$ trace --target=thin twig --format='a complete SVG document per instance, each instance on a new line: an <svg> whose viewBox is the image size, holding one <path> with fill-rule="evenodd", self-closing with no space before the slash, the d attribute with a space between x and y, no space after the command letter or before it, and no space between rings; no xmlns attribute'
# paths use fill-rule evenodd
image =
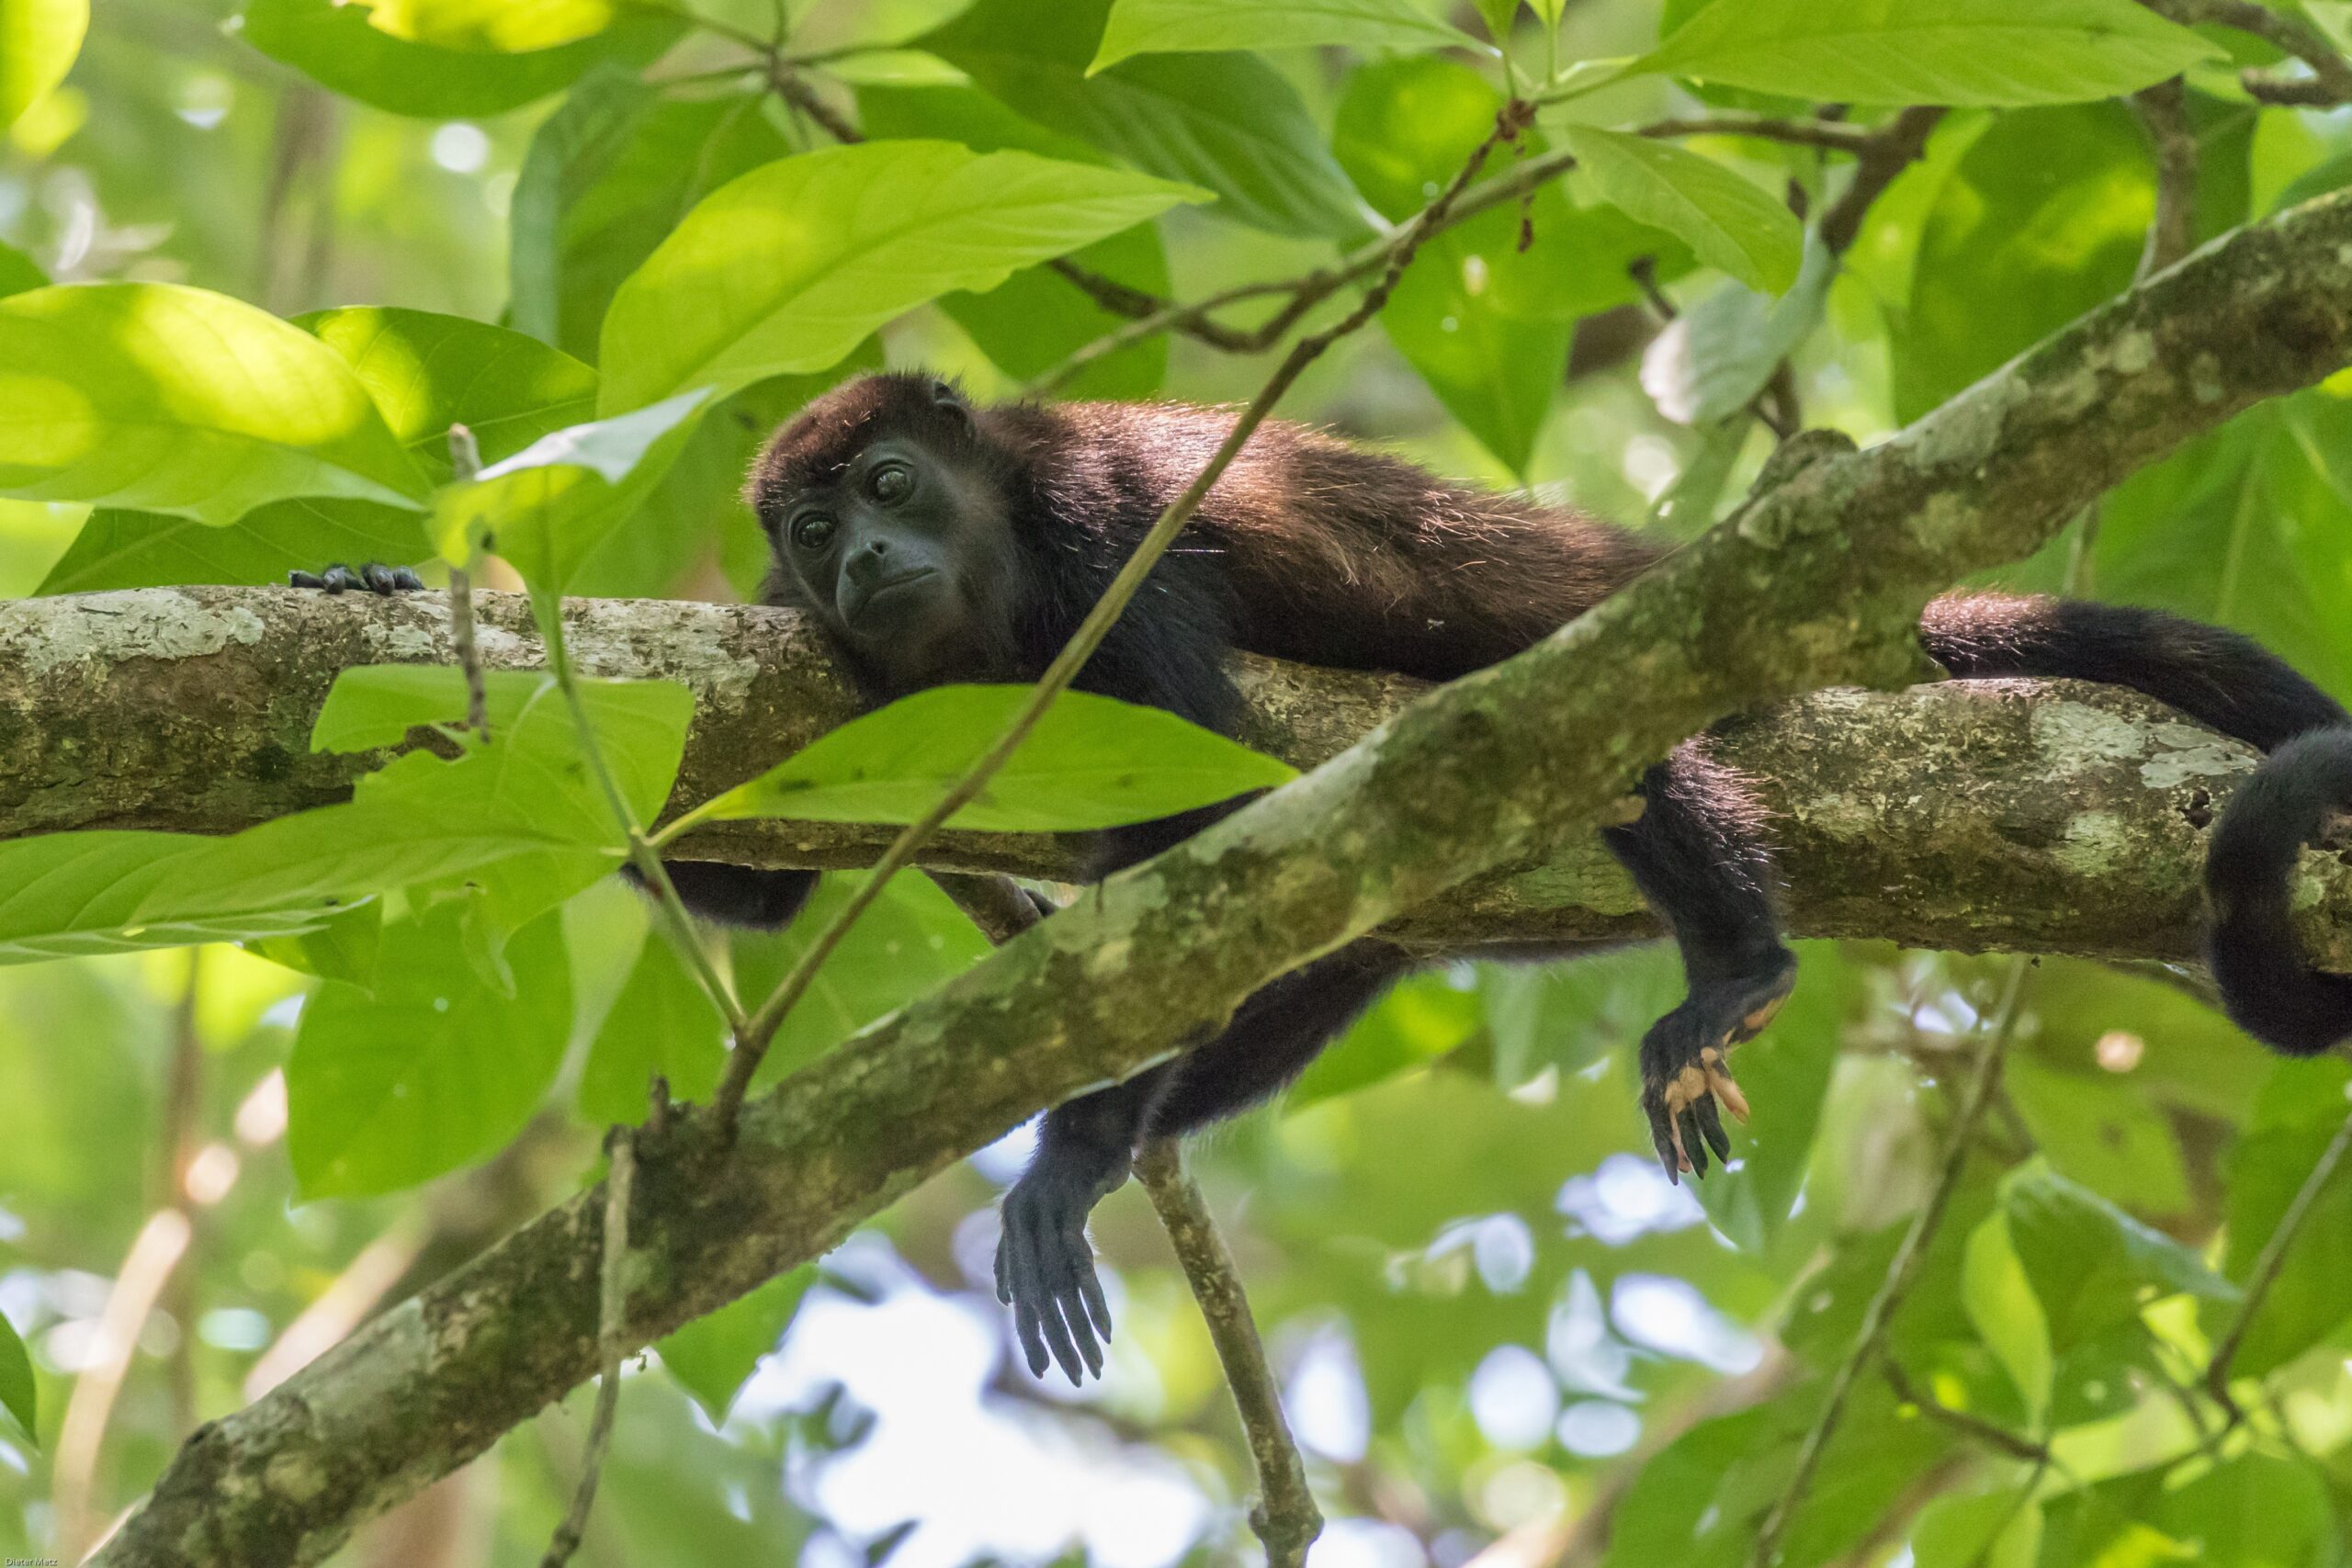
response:
<svg viewBox="0 0 2352 1568"><path fill-rule="evenodd" d="M1046 915L1034 898L1010 877L1000 874L968 874L926 869L926 874L975 924L992 944L1001 945L1038 923Z"/></svg>
<svg viewBox="0 0 2352 1568"><path fill-rule="evenodd" d="M1256 1472L1260 1495L1250 1510L1250 1525L1266 1549L1269 1568L1299 1568L1324 1523L1308 1487L1303 1462L1284 1417L1277 1382L1268 1365L1248 1303L1230 1254L1174 1139L1162 1138L1145 1145L1135 1164L1205 1320L1245 1430Z"/></svg>
<svg viewBox="0 0 2352 1568"><path fill-rule="evenodd" d="M2257 36L2308 65L2313 73L2309 79L2281 78L2254 68L2240 73L2240 81L2249 95L2267 104L2322 107L2352 102L2352 68L2320 32L2301 19L2250 0L2141 0L2150 8L2183 25L2212 22Z"/></svg>
<svg viewBox="0 0 2352 1568"><path fill-rule="evenodd" d="M1840 197L1820 217L1818 233L1832 255L1842 256L1857 238L1865 214L1877 198L1906 167L1921 156L1929 135L1947 112L1941 106L1918 106L1905 108L1893 119L1871 133L1867 144L1860 150L1859 165Z"/></svg>
<svg viewBox="0 0 2352 1568"><path fill-rule="evenodd" d="M1023 708L981 758L929 811L900 832L834 920L818 933L738 1041L713 1103L724 1137L730 1137L744 1097L776 1030L854 921L870 907L892 875L908 865L927 840L986 786L1093 653L1166 549L1272 410L1306 367L1336 343L1376 316L1426 238L1440 229L1496 145L1524 131L1531 111L1516 100L1498 112L1494 128L1439 197L1392 241L1386 269L1348 314L1336 323L1298 340L1250 403L1243 410L1207 464L1165 509L1061 651L1040 677Z"/></svg>
<svg viewBox="0 0 2352 1568"><path fill-rule="evenodd" d="M1870 128L1828 119L1795 120L1758 116L1725 115L1702 118L1660 119L1640 127L1635 133L1653 140L1720 135L1770 141L1860 155L1874 144L1879 133Z"/></svg>
<svg viewBox="0 0 2352 1568"><path fill-rule="evenodd" d="M2292 1243L2352 1143L2352 1116L2347 1116L2303 1181L2258 1256L2250 1275L2238 1313L2213 1352L2204 1378L2206 1392L2224 1411L2227 1429L2244 1421L2244 1412L2230 1392L2231 1369L2256 1314L2281 1273Z"/></svg>
<svg viewBox="0 0 2352 1568"><path fill-rule="evenodd" d="M491 739L487 711L485 681L475 633L475 620L469 571L464 563L452 563L448 582L453 641L468 694L467 724L484 743ZM461 484L474 479L481 467L479 446L469 426L453 422L447 435L455 480Z"/></svg>
<svg viewBox="0 0 2352 1568"><path fill-rule="evenodd" d="M608 1134L609 1167L604 1220L600 1277L599 1324L600 1379L597 1397L581 1467L580 1481L569 1512L553 1535L540 1568L563 1568L580 1545L593 1506L614 1427L626 1332L626 1271L629 1207L636 1169L634 1135L629 1128L615 1126Z"/></svg>
<svg viewBox="0 0 2352 1568"><path fill-rule="evenodd" d="M2139 91L2132 101L2150 138L2157 164L2156 204L2134 280L2142 281L2176 263L2188 253L2193 242L2199 156L2195 131L2188 119L2184 82L2177 76Z"/></svg>
<svg viewBox="0 0 2352 1568"><path fill-rule="evenodd" d="M1748 1557L1748 1568L1770 1568L1786 1527L1804 1498L1859 1377L1878 1356L1894 1315L1915 1280L1920 1260L1939 1228L1974 1140L1975 1132L1999 1082L2002 1063L2014 1029L2030 961L2020 957L2014 963L1965 1100L1951 1133L1951 1142L1934 1188L1905 1235L1885 1279L1867 1307L1854 1348L1834 1374L1820 1412L1801 1446L1794 1470L1758 1532Z"/></svg>
<svg viewBox="0 0 2352 1568"><path fill-rule="evenodd" d="M1925 1415L1964 1434L1983 1445L2015 1458L2046 1465L2052 1458L2047 1445L2014 1432L1983 1417L1946 1404L1914 1383L1899 1362L1888 1357L1883 1364L1883 1373L1897 1400L1916 1406Z"/></svg>

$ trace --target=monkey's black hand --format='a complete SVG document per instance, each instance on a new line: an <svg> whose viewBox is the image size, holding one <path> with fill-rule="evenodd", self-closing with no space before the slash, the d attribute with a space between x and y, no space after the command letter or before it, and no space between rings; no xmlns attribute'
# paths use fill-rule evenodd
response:
<svg viewBox="0 0 2352 1568"><path fill-rule="evenodd" d="M1754 975L1695 978L1687 999L1651 1027L1641 1045L1642 1100L1661 1165L1673 1183L1686 1171L1696 1179L1706 1175L1710 1146L1719 1159L1729 1160L1730 1142L1721 1122L1718 1102L1744 1125L1749 1118L1748 1103L1726 1069L1727 1052L1763 1031L1792 989L1797 971L1793 955L1781 951L1777 963Z"/></svg>
<svg viewBox="0 0 2352 1568"><path fill-rule="evenodd" d="M1051 1359L1077 1387L1087 1371L1100 1378L1103 1364L1101 1345L1110 1337L1111 1321L1084 1227L1094 1203L1126 1179L1131 1161L1124 1152L1114 1161L1058 1157L1068 1152L1048 1147L1005 1196L995 1268L998 1298L1013 1308L1017 1332L1033 1375L1043 1377Z"/></svg>
<svg viewBox="0 0 2352 1568"><path fill-rule="evenodd" d="M423 590L425 585L413 570L405 567L390 567L368 561L356 570L339 562L329 566L322 574L298 570L289 573L289 585L297 588L319 590L336 595L351 589L388 595L397 592Z"/></svg>

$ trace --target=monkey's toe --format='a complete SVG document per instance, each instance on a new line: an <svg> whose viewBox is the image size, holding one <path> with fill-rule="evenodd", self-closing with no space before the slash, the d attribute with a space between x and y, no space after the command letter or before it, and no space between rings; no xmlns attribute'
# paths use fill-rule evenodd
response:
<svg viewBox="0 0 2352 1568"><path fill-rule="evenodd" d="M290 586L338 594L351 590L384 595L424 589L425 585L414 570L406 567L391 567L377 562L367 562L356 570L343 563L334 563L319 573L298 570L288 573Z"/></svg>
<svg viewBox="0 0 2352 1568"><path fill-rule="evenodd" d="M1779 962L1752 976L1705 980L1694 985L1690 997L1650 1029L1642 1044L1643 1105L1658 1157L1670 1180L1678 1182L1685 1172L1699 1179L1708 1172L1710 1149L1717 1159L1728 1162L1731 1144L1720 1120L1723 1110L1746 1125L1751 1108L1726 1066L1729 1048L1753 1038L1768 1025L1793 987L1796 968L1792 956L1782 953Z"/></svg>
<svg viewBox="0 0 2352 1568"><path fill-rule="evenodd" d="M1044 1376L1049 1365L1058 1365L1075 1387L1089 1372L1100 1378L1103 1365L1102 1344L1109 1339L1112 1321L1083 1228L1092 1196L1069 1190L1045 1173L1032 1172L1007 1192L1001 1213L1001 1233L996 1258L996 1280L999 1299L1012 1307L1017 1334L1032 1375Z"/></svg>

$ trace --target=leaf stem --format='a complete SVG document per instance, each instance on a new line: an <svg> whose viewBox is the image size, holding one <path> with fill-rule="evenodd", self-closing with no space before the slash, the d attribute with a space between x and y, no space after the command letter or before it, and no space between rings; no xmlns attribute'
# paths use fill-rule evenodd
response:
<svg viewBox="0 0 2352 1568"><path fill-rule="evenodd" d="M571 1507L554 1533L540 1568L564 1568L580 1545L595 1499L615 1423L621 1365L626 1345L627 1258L628 1244L628 1215L636 1168L634 1135L629 1128L615 1125L606 1136L609 1157L599 1280L599 1387L578 1483Z"/></svg>

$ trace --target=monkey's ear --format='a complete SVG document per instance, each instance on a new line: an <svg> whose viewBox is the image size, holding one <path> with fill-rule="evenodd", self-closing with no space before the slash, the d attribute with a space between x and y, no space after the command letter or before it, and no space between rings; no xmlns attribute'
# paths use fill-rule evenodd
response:
<svg viewBox="0 0 2352 1568"><path fill-rule="evenodd" d="M932 390L933 404L944 412L950 414L967 431L974 427L973 412L958 388L951 381L942 378L934 380Z"/></svg>

